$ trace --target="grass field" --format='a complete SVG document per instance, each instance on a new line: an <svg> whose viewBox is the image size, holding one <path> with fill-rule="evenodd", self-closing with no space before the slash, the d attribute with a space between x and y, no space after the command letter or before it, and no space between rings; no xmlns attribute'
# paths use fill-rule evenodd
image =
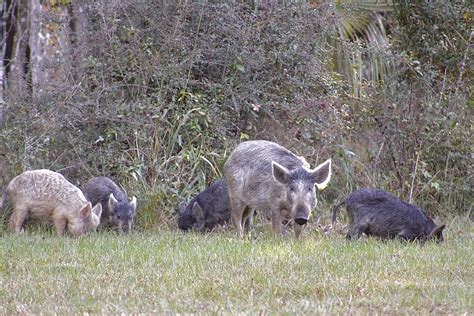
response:
<svg viewBox="0 0 474 316"><path fill-rule="evenodd" d="M444 244L429 243L424 246L396 241L386 242L366 238L350 243L345 241L343 235L335 234L325 235L316 230L306 233L302 240L272 238L268 231L253 240L239 240L230 232L204 234L185 234L173 231L151 231L135 233L130 236L119 236L112 233L99 233L80 238L60 238L46 232L29 232L17 236L5 231L0 238L0 314L54 312L128 313L137 312L162 313L269 313L312 314L316 312L327 313L429 313L474 314L474 230L471 220L457 218L448 222Z"/></svg>

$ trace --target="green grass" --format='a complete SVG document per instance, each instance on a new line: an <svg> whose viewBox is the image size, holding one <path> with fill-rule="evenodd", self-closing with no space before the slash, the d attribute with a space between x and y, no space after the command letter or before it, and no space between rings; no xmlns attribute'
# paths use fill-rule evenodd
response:
<svg viewBox="0 0 474 316"><path fill-rule="evenodd" d="M349 244L342 235L325 235L315 230L307 233L302 240L272 238L266 231L254 240L239 240L230 232L207 234L187 234L171 231L148 231L121 237L112 233L97 233L78 239L57 237L46 232L29 232L18 236L5 232L0 238L0 314L54 312L130 313L134 312L177 313L308 313L368 313L431 313L474 314L474 229L471 221L456 219L449 223L445 244L428 243L424 246L394 241L384 242L373 239L363 239Z"/></svg>

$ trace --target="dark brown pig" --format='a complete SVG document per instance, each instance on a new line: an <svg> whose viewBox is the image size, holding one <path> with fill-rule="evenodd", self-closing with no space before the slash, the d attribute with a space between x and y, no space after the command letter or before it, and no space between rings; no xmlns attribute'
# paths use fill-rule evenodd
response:
<svg viewBox="0 0 474 316"><path fill-rule="evenodd" d="M97 204L101 204L103 209L100 226L109 228L116 229L121 233L128 233L132 231L137 208L137 200L135 196L129 201L126 193L112 180L106 177L96 177L89 180L84 187L83 191L86 197L93 205Z"/></svg>
<svg viewBox="0 0 474 316"><path fill-rule="evenodd" d="M437 227L433 220L421 209L413 205L401 200L392 194L379 189L365 188L356 191L352 193L342 202L334 207L333 212L333 223L336 223L337 210L343 205L345 205L349 219L349 230L346 236L347 240L357 239L364 233L369 236L375 236L385 239L389 239L398 238L411 241L416 240L423 242L430 239L433 239L439 242L443 241L443 231L445 224Z"/></svg>
<svg viewBox="0 0 474 316"><path fill-rule="evenodd" d="M227 223L230 219L228 192L225 180L221 178L213 183L213 184L200 193L189 202L187 207L185 202L180 203L179 208L178 226L181 230L210 231L217 225L222 225Z"/></svg>

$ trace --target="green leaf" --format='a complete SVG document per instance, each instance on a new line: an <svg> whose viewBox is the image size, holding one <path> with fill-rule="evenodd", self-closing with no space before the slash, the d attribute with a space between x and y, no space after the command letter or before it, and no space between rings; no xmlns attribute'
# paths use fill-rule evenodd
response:
<svg viewBox="0 0 474 316"><path fill-rule="evenodd" d="M431 182L430 186L436 190L436 191L440 191L440 184L437 182Z"/></svg>
<svg viewBox="0 0 474 316"><path fill-rule="evenodd" d="M245 73L245 69L244 65L240 64L236 64L236 69L241 72L244 73Z"/></svg>
<svg viewBox="0 0 474 316"><path fill-rule="evenodd" d="M241 140L249 140L250 136L249 138L249 135L243 132L241 132L240 137Z"/></svg>

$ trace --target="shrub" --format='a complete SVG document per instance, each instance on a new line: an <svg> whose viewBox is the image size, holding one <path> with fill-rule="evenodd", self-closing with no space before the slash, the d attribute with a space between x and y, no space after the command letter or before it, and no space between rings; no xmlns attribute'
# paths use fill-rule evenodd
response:
<svg viewBox="0 0 474 316"><path fill-rule="evenodd" d="M36 98L9 91L7 110L0 135L1 157L0 187L4 187L11 178L25 169L48 168L61 172L73 182L79 185L92 176L105 175L113 177L139 198L139 225L146 228L163 224L174 225L172 214L179 199L187 199L222 175L222 166L233 147L241 140L261 138L276 141L307 157L311 165L333 156L335 173L330 187L322 194L323 208L359 186L380 187L416 201L434 213L469 211L472 203L469 185L469 124L466 105L469 92L468 68L454 68L466 60L467 26L443 54L448 60L428 49L438 46L443 36L433 37L425 46L416 41L415 33L432 34L434 26L427 21L434 16L446 36L456 25L451 21L464 18L465 10L455 4L445 20L441 17L442 5L428 4L436 11L415 11L399 10L389 18L394 72L383 83L365 82L363 98L354 98L348 94L347 83L342 76L331 70L332 59L341 47L348 50L346 55L367 53L371 49L337 36L339 17L331 6L303 4L259 6L232 3L147 1L85 2L83 6L85 34L73 56L70 81L55 92ZM407 23L415 19L418 24Z"/></svg>

